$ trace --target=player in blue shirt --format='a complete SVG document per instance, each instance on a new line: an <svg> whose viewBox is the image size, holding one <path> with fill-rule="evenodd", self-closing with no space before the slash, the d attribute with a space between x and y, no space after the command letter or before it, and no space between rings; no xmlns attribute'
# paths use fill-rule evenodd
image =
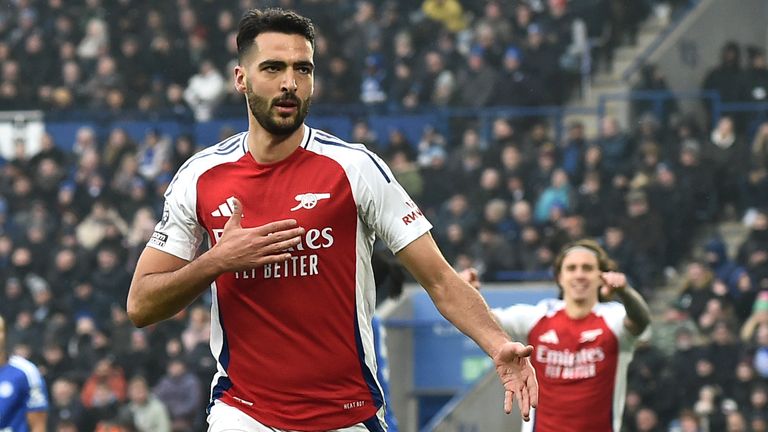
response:
<svg viewBox="0 0 768 432"><path fill-rule="evenodd" d="M13 355L9 356L6 350L6 334L5 319L0 316L0 432L46 432L46 425L48 404L45 383L37 367L29 361L19 356Z"/></svg>

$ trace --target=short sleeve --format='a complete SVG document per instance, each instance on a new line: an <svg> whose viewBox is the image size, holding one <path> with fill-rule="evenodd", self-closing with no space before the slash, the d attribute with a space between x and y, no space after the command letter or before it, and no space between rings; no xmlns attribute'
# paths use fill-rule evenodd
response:
<svg viewBox="0 0 768 432"><path fill-rule="evenodd" d="M183 168L176 175L166 191L162 217L146 246L163 251L188 261L193 259L204 237L204 231L198 220L196 210L196 179L192 174L192 170Z"/></svg>
<svg viewBox="0 0 768 432"><path fill-rule="evenodd" d="M30 385L29 396L27 402L27 408L31 411L45 411L48 407L47 394L45 382L40 375L38 371L36 379L30 379Z"/></svg>
<svg viewBox="0 0 768 432"><path fill-rule="evenodd" d="M623 305L619 302L611 301L612 302L599 303L595 309L596 313L603 317L607 325L616 336L619 341L621 351L633 351L635 343L640 336L650 337L650 330L648 329L640 335L634 335L628 330L624 324L626 316L626 311Z"/></svg>
<svg viewBox="0 0 768 432"><path fill-rule="evenodd" d="M9 364L23 373L26 383L28 389L25 404L28 411L44 411L48 409L47 391L44 379L36 366L31 362L23 358L16 356L12 356L9 360Z"/></svg>
<svg viewBox="0 0 768 432"><path fill-rule="evenodd" d="M405 190L396 180L390 170L379 157L371 153L367 152L376 165L374 169L361 172L360 174L364 189L359 205L361 217L366 224L373 229L376 233L387 245L392 252L396 253L413 241L430 230L432 226Z"/></svg>
<svg viewBox="0 0 768 432"><path fill-rule="evenodd" d="M493 314L507 333L516 341L527 343L528 335L532 327L546 314L547 307L543 302L536 305L524 304L518 304L503 308L496 308L492 309Z"/></svg>

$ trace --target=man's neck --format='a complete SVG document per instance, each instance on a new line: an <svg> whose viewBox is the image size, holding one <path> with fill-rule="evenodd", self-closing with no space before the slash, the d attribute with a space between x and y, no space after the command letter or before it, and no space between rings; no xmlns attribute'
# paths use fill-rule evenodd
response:
<svg viewBox="0 0 768 432"><path fill-rule="evenodd" d="M256 162L264 164L269 164L278 162L290 156L303 141L305 128L303 124L295 131L289 135L284 136L271 134L265 130L258 123L249 125L248 143L249 151Z"/></svg>
<svg viewBox="0 0 768 432"><path fill-rule="evenodd" d="M592 310L596 303L596 301L570 301L566 300L565 305L566 303L565 311L567 316L572 319L581 319L586 317Z"/></svg>

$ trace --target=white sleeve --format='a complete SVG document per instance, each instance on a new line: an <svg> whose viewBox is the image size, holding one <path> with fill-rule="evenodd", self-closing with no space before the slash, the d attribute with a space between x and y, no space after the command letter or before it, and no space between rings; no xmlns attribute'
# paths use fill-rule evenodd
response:
<svg viewBox="0 0 768 432"><path fill-rule="evenodd" d="M621 351L632 351L638 336L634 335L628 330L624 324L626 316L626 311L622 303L611 301L610 302L600 303L595 307L595 312L602 316L608 326L618 339Z"/></svg>
<svg viewBox="0 0 768 432"><path fill-rule="evenodd" d="M162 217L146 246L163 251L188 261L193 259L205 235L204 229L198 222L196 210L196 188L197 178L189 167L181 169L176 175L166 191Z"/></svg>
<svg viewBox="0 0 768 432"><path fill-rule="evenodd" d="M45 382L37 367L29 361L23 358L14 355L9 360L10 365L22 371L26 378L29 388L28 396L26 402L27 409L31 411L42 411L47 410L48 406L47 393Z"/></svg>
<svg viewBox="0 0 768 432"><path fill-rule="evenodd" d="M516 341L524 343L528 343L528 335L531 329L546 313L547 308L541 303L536 305L524 304L518 304L503 308L496 308L492 309L493 314L507 333Z"/></svg>
<svg viewBox="0 0 768 432"><path fill-rule="evenodd" d="M363 192L358 205L361 217L366 224L373 229L380 238L385 242L392 252L396 253L413 241L430 230L432 226L403 188L395 179L391 171L379 157L367 151L377 167L359 173L363 188Z"/></svg>

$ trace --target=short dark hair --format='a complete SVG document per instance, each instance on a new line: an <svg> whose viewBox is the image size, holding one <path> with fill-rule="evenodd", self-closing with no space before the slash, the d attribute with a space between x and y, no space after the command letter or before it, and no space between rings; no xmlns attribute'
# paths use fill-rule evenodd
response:
<svg viewBox="0 0 768 432"><path fill-rule="evenodd" d="M245 53L255 44L255 39L259 34L267 32L275 32L287 34L296 34L304 36L310 43L314 50L315 44L315 33L314 26L311 20L294 12L278 8L270 8L265 10L253 9L246 12L240 20L237 38L237 43L238 57L241 61Z"/></svg>

